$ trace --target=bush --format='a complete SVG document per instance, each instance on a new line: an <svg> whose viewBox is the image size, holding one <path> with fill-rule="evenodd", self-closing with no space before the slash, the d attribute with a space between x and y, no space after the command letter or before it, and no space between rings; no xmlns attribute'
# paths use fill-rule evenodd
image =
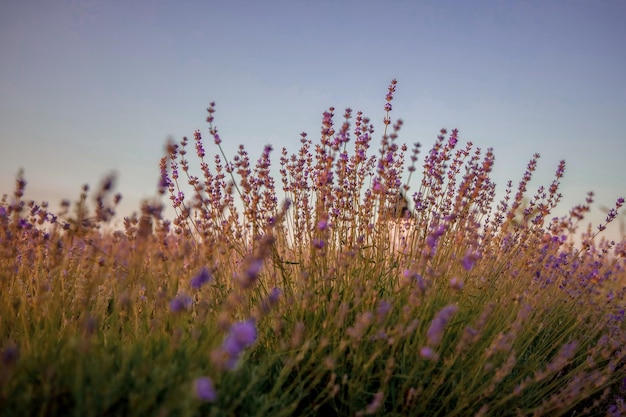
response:
<svg viewBox="0 0 626 417"><path fill-rule="evenodd" d="M516 190L510 181L503 199L495 203L495 184L489 179L495 155L467 143L460 148L458 131L442 131L422 162L420 182L413 186L420 146L397 145L401 121L391 122L390 113L396 82L389 84L380 148L371 152L374 128L365 115L346 110L342 126L335 127L333 107L323 114L321 139L315 144L303 132L300 148L294 155L282 148L277 187L268 145L255 164L242 145L231 161L225 154L214 122L215 104L208 108L209 131L220 154L209 160L199 130L192 140L199 163L196 177L188 158L189 139L169 144L161 163L160 194L169 196L176 216L168 221L159 202L143 202L140 212L125 218L122 230L110 226L121 196L113 194L113 178L105 178L90 205L87 185L74 206L65 201L62 213L53 214L46 205L23 201L25 182L20 172L12 198L5 195L0 204L0 350L0 415L75 415L286 416L345 415L540 416L619 415L625 411L624 241L615 244L588 232L581 234L582 246L575 246L578 227L594 196L562 218L549 218L562 196L557 191L566 163L560 162L553 182L526 199L526 189L540 155L534 155ZM608 215L607 223L615 219L624 201L621 197Z"/></svg>

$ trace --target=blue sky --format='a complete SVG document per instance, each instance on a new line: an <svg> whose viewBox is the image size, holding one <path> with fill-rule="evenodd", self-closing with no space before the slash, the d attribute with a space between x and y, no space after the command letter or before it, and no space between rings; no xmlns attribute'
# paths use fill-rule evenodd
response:
<svg viewBox="0 0 626 417"><path fill-rule="evenodd" d="M193 136L194 129L202 129L210 155L214 153L205 121L208 102L217 102L216 122L228 155L242 142L255 157L268 142L274 146L275 165L282 145L295 153L303 130L313 139L318 138L322 111L333 105L339 117L346 106L366 112L381 133L384 99L390 79L399 79L393 115L404 120L400 142L419 142L428 150L441 127L459 128L462 143L468 139L484 149L494 147L496 159L494 178L501 193L510 178L516 185L534 151L542 154L534 185L550 183L560 158L567 161L560 215L573 205L583 202L587 191L593 190L598 198L593 223L604 217L598 206L612 206L617 198L626 195L626 24L625 1L353 1L342 0L298 1L189 1L5 0L0 5L0 194L11 194L16 171L23 167L28 184L26 198L57 203L62 198L77 199L83 182L96 186L104 175L115 170L119 176L118 190L124 195L123 212L137 210L140 199L155 196L159 162L167 137Z"/></svg>

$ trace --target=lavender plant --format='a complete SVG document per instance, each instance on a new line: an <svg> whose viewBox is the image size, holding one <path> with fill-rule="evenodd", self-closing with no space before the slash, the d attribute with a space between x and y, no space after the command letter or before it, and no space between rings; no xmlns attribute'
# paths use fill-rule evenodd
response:
<svg viewBox="0 0 626 417"><path fill-rule="evenodd" d="M598 236L618 215L624 200L620 197L597 230L578 230L593 201L593 194L563 217L550 217L561 198L559 186L566 162L559 163L553 183L526 194L540 155L533 155L516 190L510 181L500 202L491 176L495 153L461 141L458 130L442 130L418 167L420 144L410 147L397 143L402 122L391 119L396 80L388 85L380 143L376 143L374 126L364 114L347 109L339 126L332 107L323 113L320 139L314 142L303 132L298 150L280 149L277 167L272 166L272 146L266 146L255 162L242 145L233 156L227 156L215 123L216 104L209 105L207 121L216 155L209 157L200 130L192 138L169 143L160 164L159 194L169 197L175 216L167 220L159 200L143 202L139 212L124 218L121 229L110 225L121 197L113 194L114 177L105 178L90 205L87 185L75 204L65 201L61 213L52 214L47 205L23 200L26 182L20 172L14 193L0 200L0 352L0 415L242 415L354 415L537 416L622 415L626 391L624 303L626 241L612 242Z"/></svg>

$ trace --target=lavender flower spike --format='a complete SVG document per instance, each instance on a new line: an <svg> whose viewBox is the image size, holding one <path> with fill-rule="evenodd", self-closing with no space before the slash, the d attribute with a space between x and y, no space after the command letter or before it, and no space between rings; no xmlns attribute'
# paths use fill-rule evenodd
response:
<svg viewBox="0 0 626 417"><path fill-rule="evenodd" d="M253 320L248 320L243 322L239 322L232 325L230 329L229 334L222 344L222 351L226 360L224 365L228 369L233 369L236 365L239 358L244 349L252 345L256 341L257 335L256 327Z"/></svg>
<svg viewBox="0 0 626 417"><path fill-rule="evenodd" d="M445 307L437 313L430 326L427 332L427 337L428 345L432 346L436 346L441 342L443 335L443 331L448 322L456 312L458 309L457 305L452 304Z"/></svg>
<svg viewBox="0 0 626 417"><path fill-rule="evenodd" d="M182 292L170 301L170 310L173 312L179 312L183 310L189 310L192 305L192 298Z"/></svg>
<svg viewBox="0 0 626 417"><path fill-rule="evenodd" d="M199 377L194 382L194 389L196 397L201 400L207 402L213 402L217 400L217 393L214 387L214 385L211 379L207 377Z"/></svg>
<svg viewBox="0 0 626 417"><path fill-rule="evenodd" d="M191 287L194 289L198 289L203 285L211 281L212 277L209 271L206 267L203 267L200 272L196 276L191 279Z"/></svg>

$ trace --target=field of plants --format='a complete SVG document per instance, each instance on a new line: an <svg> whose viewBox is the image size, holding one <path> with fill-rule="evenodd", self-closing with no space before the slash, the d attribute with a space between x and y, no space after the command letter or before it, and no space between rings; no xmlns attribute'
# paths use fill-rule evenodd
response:
<svg viewBox="0 0 626 417"><path fill-rule="evenodd" d="M215 122L216 105L208 107L210 148L197 130L192 138L169 144L160 164L159 192L176 213L168 218L162 201L146 201L117 228L112 226L121 197L115 194L114 178L106 178L93 191L86 185L76 201L65 200L57 213L46 204L23 199L26 181L19 172L14 190L0 199L0 416L626 416L626 325L624 321L626 281L626 238L617 243L601 237L605 226L616 219L625 199L619 197L602 224L587 228L584 217L593 202L592 192L565 216L553 217L566 162L558 164L553 182L527 192L540 155L533 155L519 183L509 182L499 200L491 176L495 152L462 142L456 130L442 130L429 151L398 144L402 121L390 119L396 80L388 88L380 133L364 114L347 109L338 124L332 107L323 114L320 140L311 140L304 132L296 152L266 148L253 158L242 145L236 155L226 155Z"/></svg>

